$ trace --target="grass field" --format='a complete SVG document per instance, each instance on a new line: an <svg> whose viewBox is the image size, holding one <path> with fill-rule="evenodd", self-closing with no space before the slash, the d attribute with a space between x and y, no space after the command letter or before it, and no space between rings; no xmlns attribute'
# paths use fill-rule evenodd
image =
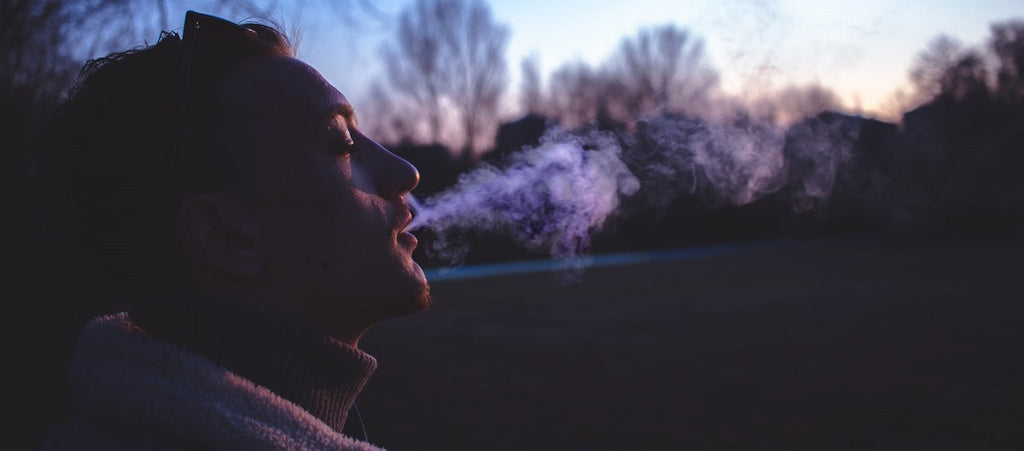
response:
<svg viewBox="0 0 1024 451"><path fill-rule="evenodd" d="M365 337L362 347L379 359L379 371L358 401L371 441L394 450L689 449L1014 449L1024 443L1024 320L1024 245L1004 242L912 245L873 241L808 241L779 247L680 260L589 269L578 283L566 285L550 272L433 282L434 306L427 314L382 323Z"/></svg>

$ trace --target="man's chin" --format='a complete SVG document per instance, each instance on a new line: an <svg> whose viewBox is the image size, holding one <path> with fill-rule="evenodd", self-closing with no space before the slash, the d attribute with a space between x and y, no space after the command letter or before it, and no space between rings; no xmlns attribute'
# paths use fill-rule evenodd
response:
<svg viewBox="0 0 1024 451"><path fill-rule="evenodd" d="M429 309L432 304L432 300L431 296L429 283L424 273L418 264L414 264L419 275L418 280L419 287L412 296L414 308L414 311L409 313L421 313Z"/></svg>
<svg viewBox="0 0 1024 451"><path fill-rule="evenodd" d="M411 263L413 276L419 286L419 292L417 296L422 306L420 311L424 311L429 308L431 302L429 281L427 279L424 271L420 265L416 262L411 260Z"/></svg>
<svg viewBox="0 0 1024 451"><path fill-rule="evenodd" d="M422 313L428 310L432 305L432 300L428 286L418 297L416 303L416 309L413 313L417 314Z"/></svg>
<svg viewBox="0 0 1024 451"><path fill-rule="evenodd" d="M369 291L371 297L363 306L362 314L374 319L378 322L391 318L399 317L421 313L429 309L432 303L429 284L424 272L419 265L410 259L403 266L403 270L392 273L391 277L379 279L375 282L376 288Z"/></svg>
<svg viewBox="0 0 1024 451"><path fill-rule="evenodd" d="M399 293L395 293L394 301L395 309L392 316L403 316L421 313L429 309L432 304L432 300L430 292L430 286L422 269L416 263L412 263L413 269L403 291Z"/></svg>

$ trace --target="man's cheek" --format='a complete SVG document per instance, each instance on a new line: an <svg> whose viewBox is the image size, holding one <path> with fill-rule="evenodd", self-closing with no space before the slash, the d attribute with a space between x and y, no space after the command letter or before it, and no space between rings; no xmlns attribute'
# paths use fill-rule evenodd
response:
<svg viewBox="0 0 1024 451"><path fill-rule="evenodd" d="M358 162L350 164L350 173L348 180L351 189L364 193L369 193L376 194L374 187L372 173L362 164Z"/></svg>

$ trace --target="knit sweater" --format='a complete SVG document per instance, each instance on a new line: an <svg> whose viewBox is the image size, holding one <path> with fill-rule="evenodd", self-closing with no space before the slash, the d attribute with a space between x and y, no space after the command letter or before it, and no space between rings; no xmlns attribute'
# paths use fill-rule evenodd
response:
<svg viewBox="0 0 1024 451"><path fill-rule="evenodd" d="M83 330L71 367L72 389L80 411L68 422L54 431L48 445L49 449L379 449L341 434L347 411L377 365L373 358L355 348L317 333L288 320L230 304L185 301L153 304L129 315L125 313L97 318Z"/></svg>

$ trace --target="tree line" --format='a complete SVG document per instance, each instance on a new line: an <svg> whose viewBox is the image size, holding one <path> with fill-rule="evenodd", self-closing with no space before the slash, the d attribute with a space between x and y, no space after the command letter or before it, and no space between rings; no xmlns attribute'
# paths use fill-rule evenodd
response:
<svg viewBox="0 0 1024 451"><path fill-rule="evenodd" d="M386 74L372 85L363 116L371 134L388 143L442 144L471 159L488 150L503 112L501 99L508 93L508 65L504 57L509 35L508 27L494 20L486 3L479 0L419 0L401 13L395 36L381 48L381 55L386 65ZM707 58L703 39L678 25L669 24L640 30L633 36L624 37L606 61L597 68L578 61L567 62L552 71L544 83L537 57L529 57L520 62L521 77L517 113L542 115L570 128L596 122L608 125L627 124L640 118L667 112L679 112L704 116L732 114L740 110L760 118L788 121L839 106L838 96L824 86L789 86L774 95L761 95L753 100L724 97L718 90L720 75Z"/></svg>

